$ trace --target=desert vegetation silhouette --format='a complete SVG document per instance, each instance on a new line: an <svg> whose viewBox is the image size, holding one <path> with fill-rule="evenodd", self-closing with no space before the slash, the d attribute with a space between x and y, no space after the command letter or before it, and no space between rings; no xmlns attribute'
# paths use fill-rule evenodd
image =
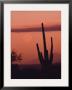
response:
<svg viewBox="0 0 72 90"><path fill-rule="evenodd" d="M14 50L11 52L11 62L19 60L19 61L23 60L22 57L22 55L21 54L17 54Z"/></svg>
<svg viewBox="0 0 72 90"><path fill-rule="evenodd" d="M46 47L46 41L44 28L43 22L41 25L42 25L42 32L43 40L44 52L44 58L43 56L41 51L40 51L38 43L36 44L38 55L39 60L42 65L51 65L53 61L53 40L51 36L51 46L50 57L49 59L48 51Z"/></svg>
<svg viewBox="0 0 72 90"><path fill-rule="evenodd" d="M50 50L50 56L49 57L48 51L46 46L45 30L44 30L44 26L43 23L41 25L42 26L43 46L44 46L44 58L42 52L40 51L38 43L36 43L37 51L38 52L38 57L40 62L42 65L51 65L53 61L53 40L51 36L51 50ZM22 55L21 54L18 55L18 54L14 51L11 52L11 61L13 62L13 61L17 61L17 60L24 60L22 59ZM49 58L50 57L50 58Z"/></svg>

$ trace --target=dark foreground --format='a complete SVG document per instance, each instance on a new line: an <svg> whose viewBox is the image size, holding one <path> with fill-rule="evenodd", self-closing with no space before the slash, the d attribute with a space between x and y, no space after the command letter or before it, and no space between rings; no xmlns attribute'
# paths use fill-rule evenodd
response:
<svg viewBox="0 0 72 90"><path fill-rule="evenodd" d="M14 64L12 64L11 69L11 78L14 79L61 79L61 65L60 64L56 64L48 66L34 65L23 65L19 66Z"/></svg>

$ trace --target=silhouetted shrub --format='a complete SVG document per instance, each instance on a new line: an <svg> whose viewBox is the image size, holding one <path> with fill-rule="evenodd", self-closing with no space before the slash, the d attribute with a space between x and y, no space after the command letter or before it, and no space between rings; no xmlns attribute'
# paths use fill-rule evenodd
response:
<svg viewBox="0 0 72 90"><path fill-rule="evenodd" d="M14 51L12 51L11 54L11 59L12 63L14 61L24 60L22 58L22 55L20 53L19 55Z"/></svg>

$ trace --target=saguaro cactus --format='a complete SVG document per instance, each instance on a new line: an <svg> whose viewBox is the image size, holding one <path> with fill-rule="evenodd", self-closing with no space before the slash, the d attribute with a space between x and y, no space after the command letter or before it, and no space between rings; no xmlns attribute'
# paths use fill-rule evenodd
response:
<svg viewBox="0 0 72 90"><path fill-rule="evenodd" d="M46 47L46 42L44 29L43 22L42 24L42 30L43 40L44 52L44 59L42 53L42 51L41 53L39 47L38 43L36 44L37 48L37 49L39 60L41 64L46 64L44 65L48 64L52 64L53 58L53 40L51 36L51 49L50 54L50 58L49 60L48 51Z"/></svg>

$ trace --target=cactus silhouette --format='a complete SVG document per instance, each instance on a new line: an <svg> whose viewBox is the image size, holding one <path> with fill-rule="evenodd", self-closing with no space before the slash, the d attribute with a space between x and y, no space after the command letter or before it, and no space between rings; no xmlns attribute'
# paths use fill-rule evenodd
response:
<svg viewBox="0 0 72 90"><path fill-rule="evenodd" d="M50 63L54 62L53 61L53 40L51 36L51 46L50 57Z"/></svg>
<svg viewBox="0 0 72 90"><path fill-rule="evenodd" d="M42 53L40 52L38 44L37 43L37 48L39 59L41 64L43 64L43 60L42 62L43 58Z"/></svg>
<svg viewBox="0 0 72 90"><path fill-rule="evenodd" d="M44 65L48 64L46 65L51 64L52 64L53 60L53 40L51 36L51 47L50 56L50 60L49 58L48 51L46 47L46 38L45 37L44 26L42 22L42 30L43 40L44 52L44 59L42 53L42 51L41 53L39 47L38 43L36 44L37 48L38 55L40 63Z"/></svg>

